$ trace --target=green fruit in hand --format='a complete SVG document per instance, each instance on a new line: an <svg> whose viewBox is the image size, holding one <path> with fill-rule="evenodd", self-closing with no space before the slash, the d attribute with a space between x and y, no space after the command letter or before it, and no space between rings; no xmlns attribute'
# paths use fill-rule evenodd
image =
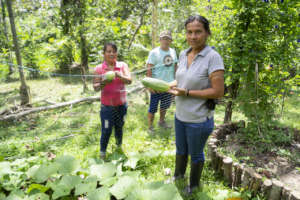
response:
<svg viewBox="0 0 300 200"><path fill-rule="evenodd" d="M169 84L165 81L153 78L147 77L142 80L142 84L146 87L155 90L153 91L163 92L167 92L170 88Z"/></svg>
<svg viewBox="0 0 300 200"><path fill-rule="evenodd" d="M110 83L115 77L115 72L111 71L109 71L105 73L105 80L109 81Z"/></svg>

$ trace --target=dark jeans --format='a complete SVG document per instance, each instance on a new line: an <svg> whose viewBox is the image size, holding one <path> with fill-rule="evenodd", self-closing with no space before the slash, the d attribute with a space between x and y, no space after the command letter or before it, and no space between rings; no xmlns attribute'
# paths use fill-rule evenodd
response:
<svg viewBox="0 0 300 200"><path fill-rule="evenodd" d="M151 93L150 102L150 106L148 112L152 113L153 114L157 112L159 101L160 103L160 109L162 110L166 110L170 107L172 100L172 94L166 93Z"/></svg>
<svg viewBox="0 0 300 200"><path fill-rule="evenodd" d="M111 106L101 105L100 115L101 121L101 133L102 131L100 142L100 151L102 152L106 152L107 146L112 132L113 126L115 130L115 137L117 145L121 145L122 143L123 130L124 122L124 118L127 112L127 104L123 104L125 105L115 106Z"/></svg>
<svg viewBox="0 0 300 200"><path fill-rule="evenodd" d="M175 115L175 123L176 145L176 154L182 155L186 155L190 154L191 155L191 159L193 163L197 163L201 161L205 161L204 150L205 144L209 136L212 132L214 127L214 122L213 118L208 119L204 122L200 123L191 123L183 122L179 120L178 120Z"/></svg>

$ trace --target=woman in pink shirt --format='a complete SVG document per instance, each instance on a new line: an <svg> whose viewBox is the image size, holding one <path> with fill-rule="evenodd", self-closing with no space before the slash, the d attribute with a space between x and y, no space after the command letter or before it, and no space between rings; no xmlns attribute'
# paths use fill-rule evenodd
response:
<svg viewBox="0 0 300 200"><path fill-rule="evenodd" d="M132 81L128 66L125 62L117 62L117 46L113 43L108 43L104 45L103 53L104 51L104 61L101 65L96 66L94 74L99 76L94 78L93 82L93 86L95 91L101 91L101 107L100 111L101 125L100 154L101 159L105 159L106 155L106 151L110 136L114 126L115 132L115 137L117 146L121 148L123 132L124 118L127 112L126 92L125 88L125 84L130 84ZM113 71L115 74L115 78L111 81L106 80L104 74L109 71Z"/></svg>

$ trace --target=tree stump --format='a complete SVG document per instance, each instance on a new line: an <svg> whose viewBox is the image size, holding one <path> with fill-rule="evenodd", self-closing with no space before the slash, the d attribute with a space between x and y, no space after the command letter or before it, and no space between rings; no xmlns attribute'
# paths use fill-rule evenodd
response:
<svg viewBox="0 0 300 200"><path fill-rule="evenodd" d="M271 192L270 190L270 195L268 199L269 200L279 200L281 199L281 195L283 187L283 183L278 180L277 180L273 178L272 181L273 184L272 185Z"/></svg>
<svg viewBox="0 0 300 200"><path fill-rule="evenodd" d="M207 147L207 156L210 161L212 157L212 153L213 149L212 150L213 143L208 142Z"/></svg>
<svg viewBox="0 0 300 200"><path fill-rule="evenodd" d="M217 169L217 149L213 147L211 161L212 168L215 170Z"/></svg>
<svg viewBox="0 0 300 200"><path fill-rule="evenodd" d="M233 181L232 180L232 164L233 162L231 158L229 157L227 157L223 159L223 167L224 171L222 172L224 172L224 176L226 180L227 181L228 181L230 186L232 186Z"/></svg>
<svg viewBox="0 0 300 200"><path fill-rule="evenodd" d="M209 141L209 143L213 143L213 144L217 145L218 140L215 138L210 138Z"/></svg>
<svg viewBox="0 0 300 200"><path fill-rule="evenodd" d="M284 186L282 191L282 195L281 200L290 200L291 192L291 188L287 187L289 186Z"/></svg>
<svg viewBox="0 0 300 200"><path fill-rule="evenodd" d="M258 192L259 192L262 186L262 176L255 172L252 175L251 173L252 179L251 186L251 190L255 196Z"/></svg>
<svg viewBox="0 0 300 200"><path fill-rule="evenodd" d="M233 186L236 187L240 186L241 184L241 179L243 171L243 166L238 163L234 163L234 182Z"/></svg>
<svg viewBox="0 0 300 200"><path fill-rule="evenodd" d="M217 165L216 168L217 166L216 170L218 173L222 173L223 163L224 156L220 153L218 152L216 152L217 161Z"/></svg>
<svg viewBox="0 0 300 200"><path fill-rule="evenodd" d="M300 200L300 193L298 192L296 193L295 191L291 193L293 194L290 195L290 200Z"/></svg>
<svg viewBox="0 0 300 200"><path fill-rule="evenodd" d="M272 181L269 179L267 179L263 182L261 190L264 195L266 198L267 199L269 199L270 193L272 186Z"/></svg>
<svg viewBox="0 0 300 200"><path fill-rule="evenodd" d="M249 190L251 185L252 179L251 174L253 174L254 173L252 169L250 168L245 168L243 177L241 185L243 188L248 188Z"/></svg>

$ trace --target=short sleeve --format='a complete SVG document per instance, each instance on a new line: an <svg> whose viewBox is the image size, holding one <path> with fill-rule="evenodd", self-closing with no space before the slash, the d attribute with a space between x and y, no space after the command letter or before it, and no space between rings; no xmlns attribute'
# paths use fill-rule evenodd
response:
<svg viewBox="0 0 300 200"><path fill-rule="evenodd" d="M220 55L216 52L212 55L212 56L209 61L208 72L209 75L214 72L218 70L224 70L224 66L223 61Z"/></svg>
<svg viewBox="0 0 300 200"><path fill-rule="evenodd" d="M124 62L122 62L122 68L123 72L128 71L126 72L130 72L129 69L128 64Z"/></svg>
<svg viewBox="0 0 300 200"><path fill-rule="evenodd" d="M94 70L97 74L103 74L102 65L102 64L98 65L97 65Z"/></svg>
<svg viewBox="0 0 300 200"><path fill-rule="evenodd" d="M147 62L147 64L150 64L155 65L156 63L156 58L154 50L153 52L152 50L149 54Z"/></svg>
<svg viewBox="0 0 300 200"><path fill-rule="evenodd" d="M173 49L174 59L174 63L178 63L178 60L176 51Z"/></svg>

